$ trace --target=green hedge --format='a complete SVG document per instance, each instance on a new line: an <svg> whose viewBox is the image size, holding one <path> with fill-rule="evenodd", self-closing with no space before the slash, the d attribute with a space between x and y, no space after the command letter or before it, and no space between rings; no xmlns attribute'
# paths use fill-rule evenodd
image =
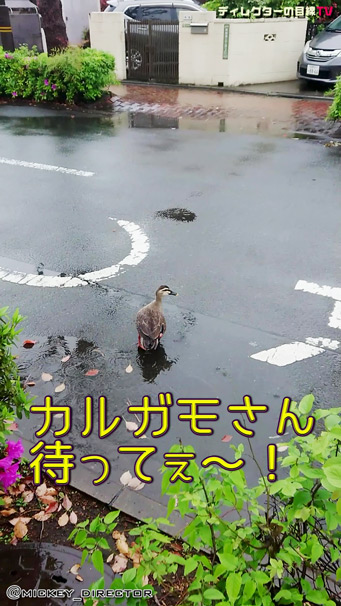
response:
<svg viewBox="0 0 341 606"><path fill-rule="evenodd" d="M327 118L334 120L341 120L341 77L339 77L336 84L333 92L334 96L334 99L332 104L329 109Z"/></svg>
<svg viewBox="0 0 341 606"><path fill-rule="evenodd" d="M31 99L38 101L79 102L95 101L101 97L109 85L116 82L114 75L115 61L114 57L107 53L90 48L84 49L76 47L71 47L49 56L44 53L39 54L28 50L27 46L23 46L13 52L7 52L0 46L0 96Z"/></svg>

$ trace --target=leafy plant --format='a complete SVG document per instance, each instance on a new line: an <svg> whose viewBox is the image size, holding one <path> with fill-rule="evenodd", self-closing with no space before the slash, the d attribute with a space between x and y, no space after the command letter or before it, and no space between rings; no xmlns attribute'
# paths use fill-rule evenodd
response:
<svg viewBox="0 0 341 606"><path fill-rule="evenodd" d="M302 604L332 606L340 606L341 584L341 407L329 410L317 409L314 414L318 428L318 432L302 437L296 436L286 443L287 451L278 462L280 480L271 483L264 476L255 457L249 440L251 455L259 469L261 477L257 486L248 487L243 470L229 472L214 468L201 469L193 460L185 472L193 477L193 483L169 482L173 471L163 467L162 492L169 496L167 517L175 510L193 518L182 535L186 542L181 555L166 549L170 539L158 528L169 521L164 519L146 520L130 532L136 539L136 544L142 555L142 560L135 577L129 580L134 585L144 575L152 576L156 584L161 584L167 575L175 574L179 567L183 567L183 574L189 579L186 594L182 598L181 605L216 606L302 606ZM300 403L291 403L290 410L296 413L303 427L313 406L314 396L304 396ZM97 529L105 534L112 528L104 520L97 523ZM182 447L177 445L171 448L171 452L194 452L192 446ZM244 445L232 446L237 461L243 453ZM83 530L82 541L89 541L89 536ZM124 574L122 579L116 579L112 585L124 582ZM232 522L226 519L227 509ZM135 599L135 605L144 603ZM108 602L100 601L98 606Z"/></svg>
<svg viewBox="0 0 341 606"><path fill-rule="evenodd" d="M334 98L332 103L329 109L327 114L327 118L333 120L340 120L341 118L341 76L339 76L335 85L334 90Z"/></svg>
<svg viewBox="0 0 341 606"><path fill-rule="evenodd" d="M24 390L21 384L18 368L12 353L12 348L21 329L16 329L23 319L17 309L11 318L7 315L8 308L0 308L0 449L5 446L6 436L11 435L10 424L14 422L15 417L22 418L24 413L27 418L29 415L29 410L33 400Z"/></svg>
<svg viewBox="0 0 341 606"><path fill-rule="evenodd" d="M27 46L23 46L11 53L5 52L0 46L0 95L16 98L28 98L38 101L83 102L95 101L101 97L109 85L116 82L114 75L115 62L114 57L107 53L89 48L70 47L65 50L57 51L51 55L43 53L37 54L36 49L28 50Z"/></svg>

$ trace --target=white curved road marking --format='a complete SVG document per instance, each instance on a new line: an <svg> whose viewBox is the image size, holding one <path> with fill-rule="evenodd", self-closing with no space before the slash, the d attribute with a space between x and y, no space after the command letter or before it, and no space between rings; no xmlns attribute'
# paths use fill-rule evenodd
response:
<svg viewBox="0 0 341 606"><path fill-rule="evenodd" d="M0 280L17 284L32 286L62 288L66 288L80 286L85 286L92 282L99 282L113 277L125 272L128 267L138 265L146 256L149 250L149 241L147 237L140 227L135 223L122 220L112 219L127 232L131 239L132 247L129 255L125 257L122 261L110 267L80 275L76 277L72 276L45 275L41 275L10 270L5 267L0 267Z"/></svg>
<svg viewBox="0 0 341 606"><path fill-rule="evenodd" d="M0 164L4 164L36 169L40 170L53 171L61 173L85 177L92 177L96 173L74 169L45 164L29 162L6 158L4 157L0 157Z"/></svg>

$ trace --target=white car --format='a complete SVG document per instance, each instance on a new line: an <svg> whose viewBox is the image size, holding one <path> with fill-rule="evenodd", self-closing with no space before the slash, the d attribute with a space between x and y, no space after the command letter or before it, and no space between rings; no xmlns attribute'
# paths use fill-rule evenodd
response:
<svg viewBox="0 0 341 606"><path fill-rule="evenodd" d="M180 0L172 2L168 0L108 0L108 6L104 12L123 12L126 17L130 20L142 21L146 20L151 21L164 21L168 22L173 21L177 22L179 18L179 14L180 10L206 12L206 10L193 0Z"/></svg>

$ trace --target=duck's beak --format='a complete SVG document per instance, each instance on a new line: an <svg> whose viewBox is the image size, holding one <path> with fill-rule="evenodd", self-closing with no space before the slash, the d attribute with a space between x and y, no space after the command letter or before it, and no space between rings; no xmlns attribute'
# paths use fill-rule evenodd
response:
<svg viewBox="0 0 341 606"><path fill-rule="evenodd" d="M169 291L169 295L176 296L178 296L178 293L176 293L173 291Z"/></svg>

